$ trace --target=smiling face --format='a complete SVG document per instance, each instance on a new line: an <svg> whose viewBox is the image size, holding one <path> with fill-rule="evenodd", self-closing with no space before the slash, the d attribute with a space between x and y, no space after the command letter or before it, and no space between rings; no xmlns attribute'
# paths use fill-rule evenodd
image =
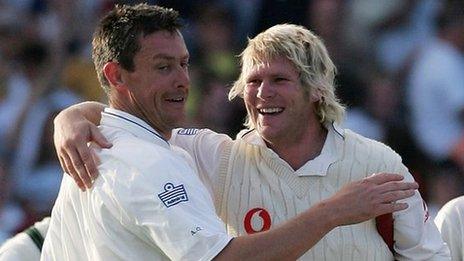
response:
<svg viewBox="0 0 464 261"><path fill-rule="evenodd" d="M121 68L121 80L127 89L126 102L127 108L124 109L134 115L144 120L163 135L169 137L171 130L179 125L185 119L185 105L188 94L190 82L188 72L189 55L184 41L179 32L159 31L140 38L139 41L141 48L135 55L133 60L135 69L132 72Z"/></svg>
<svg viewBox="0 0 464 261"><path fill-rule="evenodd" d="M255 66L245 78L246 82L244 93L244 100L251 121L260 135L266 142L271 144L284 142L291 143L299 140L306 132L311 124L319 124L317 117L314 111L314 101L312 101L309 94L303 90L298 72L289 60L283 57L277 57L259 66Z"/></svg>

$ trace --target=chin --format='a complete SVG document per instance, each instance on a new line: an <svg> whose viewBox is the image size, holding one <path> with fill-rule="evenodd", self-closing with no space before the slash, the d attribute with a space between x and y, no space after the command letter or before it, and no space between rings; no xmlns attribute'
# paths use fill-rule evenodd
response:
<svg viewBox="0 0 464 261"><path fill-rule="evenodd" d="M265 127L260 127L257 129L260 136L265 140L269 142L272 142L276 137L278 133L276 129L269 126L263 126Z"/></svg>
<svg viewBox="0 0 464 261"><path fill-rule="evenodd" d="M178 117L176 118L172 118L170 122L169 121L169 125L173 128L185 127L186 123L186 117Z"/></svg>

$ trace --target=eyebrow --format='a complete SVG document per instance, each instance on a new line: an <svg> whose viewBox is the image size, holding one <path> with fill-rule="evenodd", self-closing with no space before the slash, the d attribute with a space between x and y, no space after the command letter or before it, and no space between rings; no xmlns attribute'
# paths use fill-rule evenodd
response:
<svg viewBox="0 0 464 261"><path fill-rule="evenodd" d="M275 72L277 73L271 73L270 72L269 77L274 78L285 77L283 78L288 78L292 77L288 74L290 73L279 72ZM261 73L253 72L255 73L251 73L244 79L250 80L248 79L259 77L263 76L262 75L262 73Z"/></svg>
<svg viewBox="0 0 464 261"><path fill-rule="evenodd" d="M176 57L169 55L161 53L162 54L157 54L152 57L152 60L157 60L161 59L166 60L175 60L176 58ZM180 58L182 59L188 59L190 56L188 52L186 55L185 53L185 55Z"/></svg>

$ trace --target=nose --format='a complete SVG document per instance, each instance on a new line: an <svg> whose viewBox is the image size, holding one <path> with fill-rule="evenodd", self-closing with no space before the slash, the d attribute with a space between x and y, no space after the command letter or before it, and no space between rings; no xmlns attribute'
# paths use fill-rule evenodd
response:
<svg viewBox="0 0 464 261"><path fill-rule="evenodd" d="M178 71L177 78L177 87L182 88L188 88L190 85L190 81L188 68L184 67L180 67Z"/></svg>
<svg viewBox="0 0 464 261"><path fill-rule="evenodd" d="M275 91L274 87L269 81L265 80L264 81L263 80L258 88L258 90L257 97L261 99L265 99L273 97L275 95Z"/></svg>

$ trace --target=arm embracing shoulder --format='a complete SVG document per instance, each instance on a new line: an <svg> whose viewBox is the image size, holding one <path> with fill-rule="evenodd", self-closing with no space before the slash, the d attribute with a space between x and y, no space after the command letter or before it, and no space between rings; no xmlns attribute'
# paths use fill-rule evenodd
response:
<svg viewBox="0 0 464 261"><path fill-rule="evenodd" d="M87 145L87 142L93 141L101 147L106 148L112 146L101 133L96 126L100 121L101 117L101 113L106 105L95 102L84 102L70 107L60 112L54 121L54 143L60 164L65 172L72 176L81 189L90 188L94 179L98 176L97 165L92 157L91 151Z"/></svg>

